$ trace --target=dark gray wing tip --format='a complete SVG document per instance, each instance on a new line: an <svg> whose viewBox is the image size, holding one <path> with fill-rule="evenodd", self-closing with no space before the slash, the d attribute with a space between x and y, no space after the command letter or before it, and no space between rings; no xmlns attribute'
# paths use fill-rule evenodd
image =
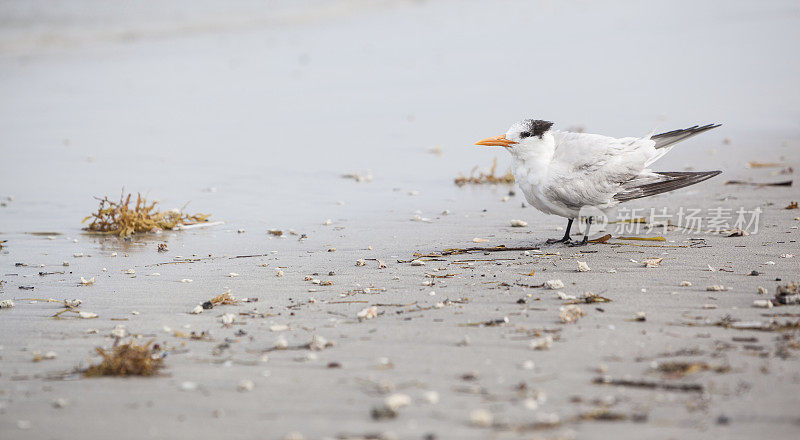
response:
<svg viewBox="0 0 800 440"><path fill-rule="evenodd" d="M688 128L675 130L658 134L651 136L651 139L655 139L667 137L676 136L684 134L689 134L693 135L722 126L722 124L705 124L707 125L700 126L696 125Z"/></svg>
<svg viewBox="0 0 800 440"><path fill-rule="evenodd" d="M714 171L690 172L656 172L656 173L669 179L659 182L646 184L617 193L613 198L621 202L655 195L675 190L699 183L709 179L722 173L719 169Z"/></svg>

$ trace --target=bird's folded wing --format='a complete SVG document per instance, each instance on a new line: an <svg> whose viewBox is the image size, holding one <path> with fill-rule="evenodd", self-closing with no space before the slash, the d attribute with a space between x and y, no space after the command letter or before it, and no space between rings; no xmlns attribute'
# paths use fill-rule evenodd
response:
<svg viewBox="0 0 800 440"><path fill-rule="evenodd" d="M637 177L623 184L620 191L613 198L621 202L650 196L674 190L695 184L708 179L721 173L721 171L706 171L702 172L657 172Z"/></svg>
<svg viewBox="0 0 800 440"><path fill-rule="evenodd" d="M615 138L593 134L562 132L554 133L556 144L553 160L570 178L592 181L601 186L610 185L620 185L642 174L650 158L657 154L654 148L655 141L644 138Z"/></svg>

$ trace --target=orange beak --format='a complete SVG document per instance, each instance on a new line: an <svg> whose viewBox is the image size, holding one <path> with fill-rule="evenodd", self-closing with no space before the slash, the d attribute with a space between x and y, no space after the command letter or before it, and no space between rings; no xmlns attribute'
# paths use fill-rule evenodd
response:
<svg viewBox="0 0 800 440"><path fill-rule="evenodd" d="M516 144L517 142L506 139L504 134L498 136L490 137L479 141L475 143L475 145L486 146L499 146L508 147L513 144Z"/></svg>

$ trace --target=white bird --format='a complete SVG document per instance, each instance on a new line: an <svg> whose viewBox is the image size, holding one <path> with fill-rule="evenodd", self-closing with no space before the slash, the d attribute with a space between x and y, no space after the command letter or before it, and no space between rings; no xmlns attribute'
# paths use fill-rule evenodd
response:
<svg viewBox="0 0 800 440"><path fill-rule="evenodd" d="M565 236L558 240L548 240L548 243L563 242L568 244L572 224L583 207L593 207L605 212L622 202L663 193L698 183L717 175L722 171L686 172L653 172L648 167L671 150L674 144L721 125L712 124L641 137L614 138L602 135L551 130L553 123L541 120L526 119L512 125L505 134L481 140L476 145L505 147L513 157L513 174L528 202L542 212L568 218ZM588 217L586 232L580 244L587 244L592 217Z"/></svg>

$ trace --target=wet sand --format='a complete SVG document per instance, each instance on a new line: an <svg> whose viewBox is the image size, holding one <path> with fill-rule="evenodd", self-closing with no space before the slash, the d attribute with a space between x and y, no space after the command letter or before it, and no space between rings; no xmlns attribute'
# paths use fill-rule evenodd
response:
<svg viewBox="0 0 800 440"><path fill-rule="evenodd" d="M786 54L797 37L796 5L776 3L756 14L746 6L694 6L691 18L676 9L653 11L625 2L622 16L599 6L505 5L502 9L450 2L388 2L366 9L356 1L324 7L309 1L296 9L269 11L241 4L222 18L212 7L147 26L147 15L120 23L85 19L84 28L50 22L57 39L42 38L25 14L12 14L0 45L2 157L0 224L0 299L12 299L16 307L0 310L0 428L2 438L286 438L298 433L309 439L375 435L400 438L793 438L800 430L797 331L757 331L715 326L720 320L798 322L798 305L756 309L752 302L773 298L778 285L798 281L798 211L783 209L798 198L796 188L725 185L726 181L772 182L792 180L799 163L797 59ZM620 137L717 121L724 126L679 145L657 165L656 170L721 169L724 174L694 187L625 205L648 217L650 209L699 209L706 225L714 208L761 210L757 232L746 236L672 230L621 232L612 225L613 242L578 248L543 243L562 234L562 219L537 213L511 186L454 186L453 178L498 156L502 172L510 161L502 152L470 146L475 140L499 133L520 117L535 116ZM210 213L225 225L121 240L82 233L80 220L97 207L91 196L116 196L122 187L162 199L163 207ZM94 347L112 347L117 325L141 342L153 339L168 351L162 376L151 378L85 378L70 372L99 361ZM540 249L429 257L421 267L409 264L415 252L430 254L453 248L500 245ZM82 299L81 309L99 315L96 319L49 319L60 307L23 298ZM591 292L612 302L578 305L587 314L573 323L561 322L560 307ZM259 301L188 313L197 305L226 291ZM657 366L670 361L700 362L711 368L679 377L662 375ZM689 387L683 391L594 383L599 377ZM401 394L411 399L393 418L375 419L371 412ZM316 334L334 344L322 350L272 350L284 340L292 348L309 343ZM373 173L371 183L342 178L342 173ZM597 74L580 73L581 57L598 65ZM617 240L619 235L666 238L664 242ZM356 315L374 304L378 316L360 322ZM538 286L557 278L566 285L557 291ZM181 334L208 331L207 341L184 338ZM749 162L780 163L778 167L750 168ZM551 38L560 29L572 30L572 38ZM643 267L648 258L664 258L656 268ZM511 219L526 220L528 227L510 228ZM541 67L549 56L564 68ZM530 347L551 336L548 350ZM225 313L236 315L232 326L221 322ZM253 381L253 390L238 390L242 381ZM52 350L56 359L32 360ZM95 278L94 285L80 286L80 278ZM663 63L681 54L686 63ZM592 270L578 273L578 260Z"/></svg>

